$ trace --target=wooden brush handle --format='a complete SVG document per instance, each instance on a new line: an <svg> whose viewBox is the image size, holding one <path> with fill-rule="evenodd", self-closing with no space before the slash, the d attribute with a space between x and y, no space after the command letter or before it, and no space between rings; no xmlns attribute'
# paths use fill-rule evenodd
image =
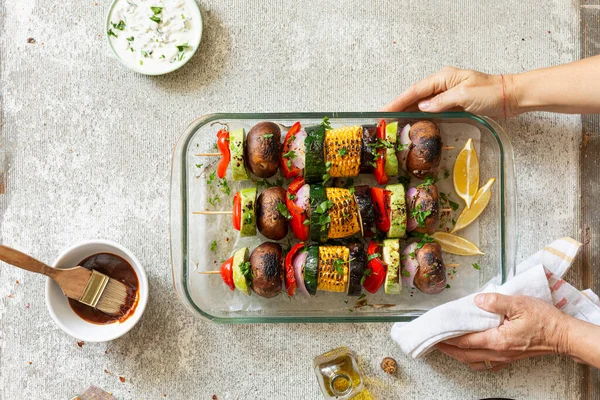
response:
<svg viewBox="0 0 600 400"><path fill-rule="evenodd" d="M25 270L38 273L54 278L54 273L56 270L41 262L15 249L0 244L0 260L1 260L7 263Z"/></svg>

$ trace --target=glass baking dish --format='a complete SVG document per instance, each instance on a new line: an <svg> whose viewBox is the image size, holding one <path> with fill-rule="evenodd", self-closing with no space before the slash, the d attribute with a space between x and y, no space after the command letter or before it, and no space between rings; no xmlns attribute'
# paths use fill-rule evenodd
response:
<svg viewBox="0 0 600 400"><path fill-rule="evenodd" d="M214 114L201 117L192 122L178 141L173 154L170 205L171 249L172 274L175 290L183 304L194 313L206 319L220 323L374 322L410 321L433 307L475 292L487 282L503 283L514 271L517 242L516 195L512 147L504 130L493 120L464 112L432 114L424 113L282 113L260 114ZM242 188L257 184L251 181L233 182L228 171L227 179L231 192L226 194L226 189L210 178L219 158L197 157L197 153L215 152L216 132L221 126L212 126L217 122L228 124L230 131L244 126L247 131L259 121L271 121L288 127L298 120L305 126L320 123L325 116L329 117L332 126L376 124L381 119L398 120L401 125L419 120L431 120L439 124L444 144L455 148L445 151L442 157L439 187L441 192L453 193L452 177L444 179L444 169L452 170L456 156L468 138L474 139L480 162L480 186L492 177L497 179L490 204L478 220L459 234L475 243L486 254L475 257L454 256L444 252L445 263L461 263L457 268L448 268L448 288L438 295L428 295L404 288L402 295L369 294L360 300L343 294L319 292L309 299L297 295L291 298L284 293L272 299L264 299L254 294L249 297L228 288L218 275L204 275L197 272L218 270L221 262L230 256L235 249L246 246L251 250L266 239L259 234L255 237L241 238L233 228L230 215L194 215L192 211L207 210L230 210L234 193ZM355 182L374 184L372 176L362 175ZM450 198L461 205L454 215L458 216L465 204L454 195ZM280 241L284 248L290 244L290 239ZM279 174L269 180L277 182ZM475 262L481 269L473 268Z"/></svg>

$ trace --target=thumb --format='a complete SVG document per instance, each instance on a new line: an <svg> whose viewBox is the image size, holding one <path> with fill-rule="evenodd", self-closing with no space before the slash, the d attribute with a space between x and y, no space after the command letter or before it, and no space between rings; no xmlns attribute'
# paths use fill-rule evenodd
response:
<svg viewBox="0 0 600 400"><path fill-rule="evenodd" d="M432 112L437 112L446 111L460 106L461 98L456 88L452 88L435 96L435 97L421 101L418 105L421 111Z"/></svg>
<svg viewBox="0 0 600 400"><path fill-rule="evenodd" d="M513 299L509 296L503 295L496 293L489 293L485 294L478 294L474 300L476 305L480 308L486 311L504 316L510 316L511 309L513 304Z"/></svg>

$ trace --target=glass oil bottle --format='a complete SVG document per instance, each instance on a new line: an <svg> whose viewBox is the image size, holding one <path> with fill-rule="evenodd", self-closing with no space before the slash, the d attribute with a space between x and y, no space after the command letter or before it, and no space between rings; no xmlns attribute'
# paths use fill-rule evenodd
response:
<svg viewBox="0 0 600 400"><path fill-rule="evenodd" d="M364 382L357 364L356 360L350 350L346 347L340 347L318 356L314 360L313 365L320 387L325 399L336 399L340 400L349 399L360 393L364 390Z"/></svg>

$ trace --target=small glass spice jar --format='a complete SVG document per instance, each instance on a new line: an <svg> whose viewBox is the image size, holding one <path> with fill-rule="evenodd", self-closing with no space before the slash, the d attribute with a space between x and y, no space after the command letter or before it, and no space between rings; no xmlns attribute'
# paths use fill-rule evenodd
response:
<svg viewBox="0 0 600 400"><path fill-rule="evenodd" d="M318 382L325 399L338 399L340 400L349 399L360 393L364 390L364 382L355 358L351 352L347 347L340 347L318 356L315 358L313 363Z"/></svg>

